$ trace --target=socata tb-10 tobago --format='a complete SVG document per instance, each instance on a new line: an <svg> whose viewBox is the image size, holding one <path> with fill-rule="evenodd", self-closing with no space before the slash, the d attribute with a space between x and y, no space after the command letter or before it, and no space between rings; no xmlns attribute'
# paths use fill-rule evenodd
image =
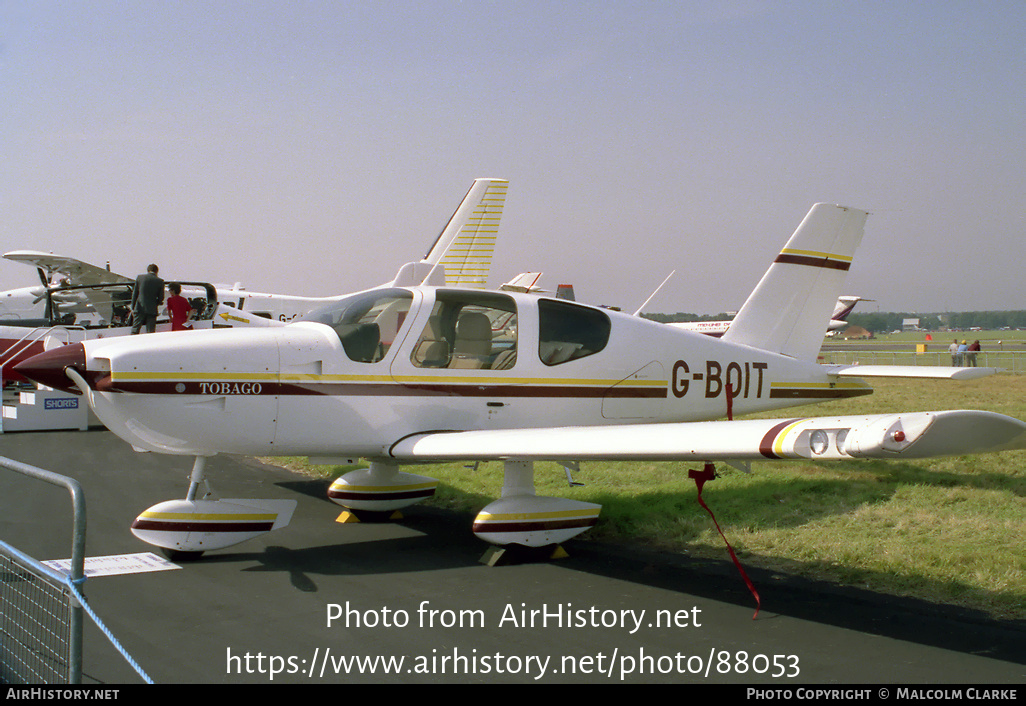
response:
<svg viewBox="0 0 1026 706"><path fill-rule="evenodd" d="M831 313L863 230L867 213L835 205L816 204L798 228L720 340L614 311L532 294L435 287L442 272L418 273L408 265L393 284L347 296L290 325L270 328L158 334L85 342L50 350L19 365L20 373L52 387L80 390L105 426L139 450L196 456L188 498L155 505L137 518L132 529L140 539L172 551L194 553L226 547L289 523L296 501L197 499L206 457L219 453L369 459L369 468L342 475L329 490L334 501L353 510L389 511L420 501L434 492L435 480L399 471L399 464L459 460L503 460L506 474L501 498L482 509L473 530L489 543L541 546L562 542L596 523L599 505L534 495L533 462L634 459L745 463L755 459L915 458L1026 448L1026 423L982 410L837 417L733 420L733 416L870 393L865 377L898 376L964 378L993 373L994 369L819 365L816 360Z"/></svg>

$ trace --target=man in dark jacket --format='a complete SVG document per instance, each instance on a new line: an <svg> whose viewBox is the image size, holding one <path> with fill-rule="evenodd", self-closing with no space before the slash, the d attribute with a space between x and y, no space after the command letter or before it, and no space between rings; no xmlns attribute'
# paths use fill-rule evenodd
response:
<svg viewBox="0 0 1026 706"><path fill-rule="evenodd" d="M979 340L975 340L974 343L969 345L967 351L967 360L965 364L970 367L977 367L977 355L981 350L981 346Z"/></svg>
<svg viewBox="0 0 1026 706"><path fill-rule="evenodd" d="M147 332L151 333L155 331L157 315L160 307L164 300L164 282L158 275L158 265L150 264L147 269L147 273L138 276L134 287L132 301L133 320L131 334L138 334L144 324Z"/></svg>

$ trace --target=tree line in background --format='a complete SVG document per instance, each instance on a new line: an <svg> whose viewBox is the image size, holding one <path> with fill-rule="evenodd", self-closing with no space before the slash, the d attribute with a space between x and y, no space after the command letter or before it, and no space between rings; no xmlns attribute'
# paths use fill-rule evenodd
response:
<svg viewBox="0 0 1026 706"><path fill-rule="evenodd" d="M904 321L908 319L919 319L919 328L933 331L945 329L966 330L972 328L979 328L985 330L995 330L1005 328L1015 329L1026 328L1026 309L1016 311L988 311L937 313L930 314L869 312L865 313L854 312L847 318L850 324L859 326L875 333L880 333L902 329Z"/></svg>
<svg viewBox="0 0 1026 706"><path fill-rule="evenodd" d="M1016 311L987 311L920 314L914 313L887 313L881 312L863 313L853 312L848 318L849 323L875 333L883 333L902 329L906 319L918 319L920 329L933 331L947 329L957 329L964 330L977 327L984 330L995 330L1004 328L1017 329L1026 328L1026 309ZM730 320L733 315L725 313L713 315L698 315L679 312L675 314L645 313L643 317L662 323Z"/></svg>

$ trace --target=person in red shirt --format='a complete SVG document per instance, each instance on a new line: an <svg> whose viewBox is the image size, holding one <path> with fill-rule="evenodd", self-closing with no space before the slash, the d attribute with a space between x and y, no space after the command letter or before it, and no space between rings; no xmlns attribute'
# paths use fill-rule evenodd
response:
<svg viewBox="0 0 1026 706"><path fill-rule="evenodd" d="M191 330L191 326L185 325L194 313L194 309L186 298L181 296L181 285L176 283L172 283L167 286L171 294L168 298L166 304L171 320L171 331Z"/></svg>

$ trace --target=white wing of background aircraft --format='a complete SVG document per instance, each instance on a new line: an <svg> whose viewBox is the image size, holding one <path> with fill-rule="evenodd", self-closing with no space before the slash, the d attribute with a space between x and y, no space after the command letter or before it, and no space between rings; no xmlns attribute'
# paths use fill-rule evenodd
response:
<svg viewBox="0 0 1026 706"><path fill-rule="evenodd" d="M446 286L482 288L486 285L508 188L508 180L483 177L476 180L415 271L425 274L438 264L444 268ZM109 264L104 268L74 258L31 250L19 250L6 253L5 259L37 267L43 285L0 292L0 319L41 319L46 316L43 302L46 288L61 285L72 286L110 284L133 284L135 279L110 271ZM280 321L288 321L338 297L308 297L247 291L239 285L214 284L220 302L253 315Z"/></svg>

